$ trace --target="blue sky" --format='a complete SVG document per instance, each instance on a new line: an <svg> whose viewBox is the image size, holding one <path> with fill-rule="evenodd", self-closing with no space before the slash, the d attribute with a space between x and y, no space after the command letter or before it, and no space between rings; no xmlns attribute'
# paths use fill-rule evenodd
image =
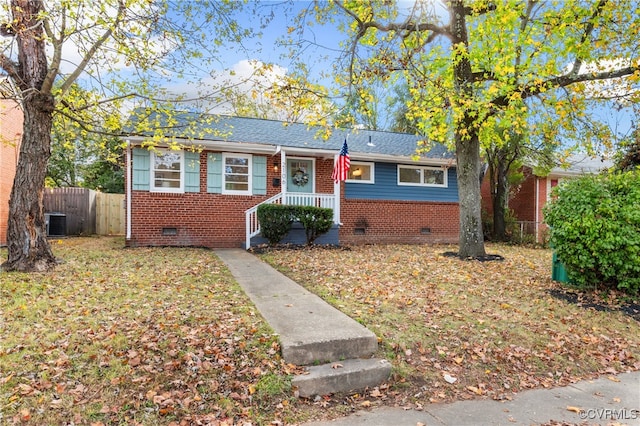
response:
<svg viewBox="0 0 640 426"><path fill-rule="evenodd" d="M262 37L243 41L248 50L234 48L221 49L218 63L214 69L203 69L200 76L204 84L216 85L220 83L221 75L227 70L233 69L237 80L250 74L253 69L247 61L252 60L275 64L273 79L292 71L292 59L282 57L286 49L277 45L277 41L287 33L287 28L296 24L294 19L298 12L306 8L312 7L312 1L306 0L293 2L260 0L249 5L256 5L262 14L274 10L274 18L262 31ZM320 79L321 73L332 74L335 59L339 54L339 43L346 37L333 25L320 26L313 21L314 17L309 16L310 24L304 27L304 37L309 43L300 57L294 59L302 60L309 68L311 80L317 80L325 85L332 85L331 78ZM599 115L614 129L623 134L628 133L631 126L630 114L606 108L599 111ZM251 7L247 7L244 13L237 19L241 24L255 27L259 26L260 21L257 16L251 13ZM174 90L179 93L187 93L194 88L183 85L173 85ZM414 1L402 1L402 7L410 7Z"/></svg>

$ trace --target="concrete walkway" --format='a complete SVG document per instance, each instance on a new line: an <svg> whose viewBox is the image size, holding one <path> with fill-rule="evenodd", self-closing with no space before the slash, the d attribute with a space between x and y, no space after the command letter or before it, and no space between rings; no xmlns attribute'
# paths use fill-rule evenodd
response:
<svg viewBox="0 0 640 426"><path fill-rule="evenodd" d="M301 396L330 393L333 388L336 392L370 386L385 381L391 371L388 361L369 358L377 349L377 337L364 327L303 288L253 255L241 249L221 249L214 251L228 267L235 278L269 324L279 336L284 360L299 365L307 365L328 362L330 364L309 366L309 374L295 378L293 383L302 390ZM427 404L422 411L388 407L361 412L329 422L312 422L305 426L354 426L358 425L385 426L448 425L452 426L477 425L533 425L554 422L582 425L640 425L640 371L605 377L592 381L584 381L566 387L526 391L514 396L512 401L475 400L455 402L450 404ZM338 360L341 368L335 368Z"/></svg>
<svg viewBox="0 0 640 426"><path fill-rule="evenodd" d="M251 254L242 249L221 249L214 251L225 264L266 321L279 336L283 360L287 362L307 367L307 374L296 376L292 384L297 388L299 395L305 397L357 390L373 387L386 382L391 372L391 365L387 360L371 358L377 350L377 336L360 324Z"/></svg>

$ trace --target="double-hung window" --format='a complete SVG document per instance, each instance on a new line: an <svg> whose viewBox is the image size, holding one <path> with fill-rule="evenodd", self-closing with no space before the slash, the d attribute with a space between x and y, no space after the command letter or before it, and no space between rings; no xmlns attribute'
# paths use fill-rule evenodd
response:
<svg viewBox="0 0 640 426"><path fill-rule="evenodd" d="M230 194L235 194L250 195L252 186L252 172L251 155L235 154L223 154L223 193Z"/></svg>
<svg viewBox="0 0 640 426"><path fill-rule="evenodd" d="M157 149L152 153L151 176L151 190L159 192L182 192L184 187L184 155L183 151L170 150L166 149Z"/></svg>
<svg viewBox="0 0 640 426"><path fill-rule="evenodd" d="M398 185L425 186L448 187L447 170L440 167L418 166L398 165Z"/></svg>

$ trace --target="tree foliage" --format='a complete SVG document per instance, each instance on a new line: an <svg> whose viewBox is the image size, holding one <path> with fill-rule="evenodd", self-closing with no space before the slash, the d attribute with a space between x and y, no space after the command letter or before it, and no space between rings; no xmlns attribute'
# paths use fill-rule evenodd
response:
<svg viewBox="0 0 640 426"><path fill-rule="evenodd" d="M46 1L42 0L12 0L1 5L0 29L0 70L10 80L14 98L21 103L24 113L24 134L10 204L8 238L8 258L2 268L9 270L50 270L56 263L46 238L42 200L46 171L51 151L52 118L55 113L77 123L73 132L120 132L120 118L112 111L123 111L144 104L146 111L186 101L184 95L173 95L163 87L177 80L199 80L211 70L220 47L231 48L230 42L242 46L243 39L256 31L241 28L230 14L245 5L238 2L216 2L204 0L185 2L133 0L109 0L97 2L90 0ZM207 87L198 96L212 96L219 88ZM84 91L74 90L76 83L81 83ZM90 96L76 96L81 93L90 93Z"/></svg>
<svg viewBox="0 0 640 426"><path fill-rule="evenodd" d="M329 101L327 89L321 85L313 83L306 78L306 69L298 70L290 74L286 74L285 70L272 64L267 64L251 60L250 65L253 71L248 79L238 84L222 85L220 92L220 101L229 104L228 111L235 116L269 119L290 122L317 121L323 126L335 112L335 106Z"/></svg>
<svg viewBox="0 0 640 426"><path fill-rule="evenodd" d="M610 288L622 290L634 294L640 293L640 208L640 172L633 171L606 175L587 176L568 181L554 189L553 198L544 209L545 220L551 229L550 242L556 251L559 259L565 264L570 280L581 286L591 288Z"/></svg>
<svg viewBox="0 0 640 426"><path fill-rule="evenodd" d="M640 167L640 130L636 129L633 133L632 138L625 144L617 162L616 167L622 171L630 171Z"/></svg>
<svg viewBox="0 0 640 426"><path fill-rule="evenodd" d="M575 136L580 123L587 120L589 106L605 96L605 91L597 82L614 81L617 91L606 93L607 97L618 96L636 97L640 72L638 57L640 18L632 1L546 2L529 1L473 2L454 0L441 4L437 2L416 2L408 9L401 10L398 2L378 1L367 2L335 1L317 12L321 22L337 19L350 39L345 46L348 53L338 66L347 71L341 82L350 89L369 87L372 80L387 80L397 73L404 73L411 94L408 115L419 124L419 132L430 140L447 143L456 150L460 211L460 256L482 256L484 251L480 214L480 135L496 128L497 120L515 134L524 134L554 143L565 136ZM606 139L605 126L591 124L582 128L581 143L591 146Z"/></svg>
<svg viewBox="0 0 640 426"><path fill-rule="evenodd" d="M74 114L64 102L53 117L51 153L47 169L46 185L54 187L83 187L111 193L124 193L123 142L112 134L122 128L121 122L125 117L121 116L117 110L109 109L108 123L101 123L102 116L101 111L94 107L75 112L75 117L71 118ZM100 98L76 85L71 88L72 99L83 99L90 105L96 105ZM93 123L89 127L87 123Z"/></svg>

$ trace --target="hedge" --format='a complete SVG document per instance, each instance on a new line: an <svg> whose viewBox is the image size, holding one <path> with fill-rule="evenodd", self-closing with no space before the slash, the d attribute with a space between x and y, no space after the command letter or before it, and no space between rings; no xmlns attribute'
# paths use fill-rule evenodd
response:
<svg viewBox="0 0 640 426"><path fill-rule="evenodd" d="M268 240L270 245L276 245L285 237L290 230L294 221L300 221L305 230L306 241L309 246L321 235L329 231L333 224L333 210L328 208L322 208L318 207L275 204L261 204L257 210L257 215L261 230L261 235Z"/></svg>
<svg viewBox="0 0 640 426"><path fill-rule="evenodd" d="M583 287L600 287L617 289L632 294L638 294L640 290L640 171L587 176L566 181L554 189L551 200L544 209L545 222L550 226L550 242L560 260L564 264L571 282Z"/></svg>

